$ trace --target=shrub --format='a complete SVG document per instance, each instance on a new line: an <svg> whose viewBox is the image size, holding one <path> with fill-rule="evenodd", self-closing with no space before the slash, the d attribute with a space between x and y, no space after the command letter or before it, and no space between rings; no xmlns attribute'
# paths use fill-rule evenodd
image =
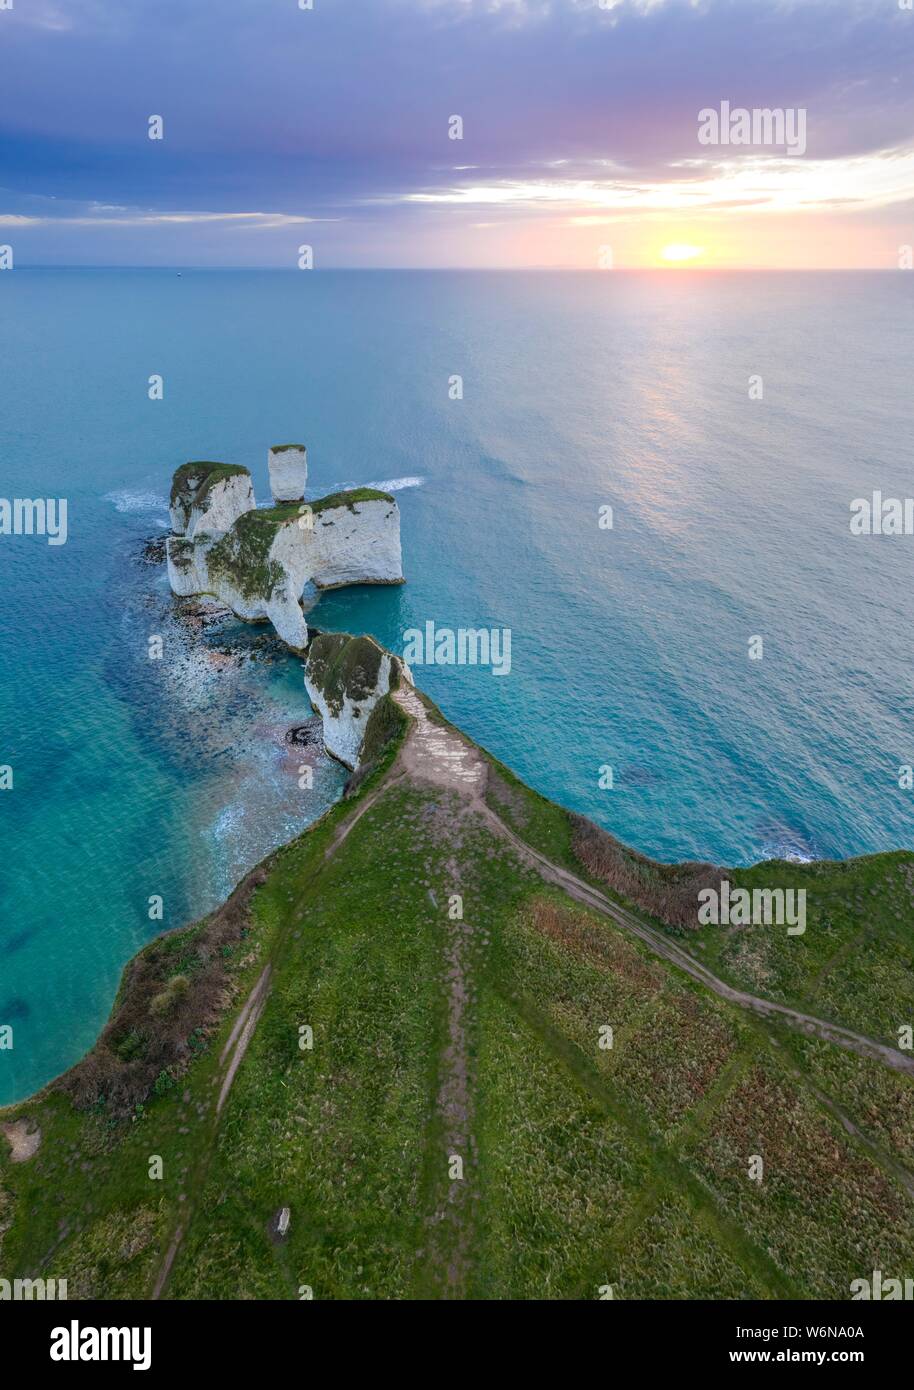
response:
<svg viewBox="0 0 914 1390"><path fill-rule="evenodd" d="M190 983L187 976L179 974L172 977L161 992L154 996L150 1003L150 1013L159 1015L170 1013L181 1000L187 995Z"/></svg>
<svg viewBox="0 0 914 1390"><path fill-rule="evenodd" d="M722 871L709 863L687 862L669 865L655 861L627 847L584 817L571 812L572 851L590 875L603 882L617 894L671 927L694 929L698 924L698 894L703 888L712 887L719 890Z"/></svg>

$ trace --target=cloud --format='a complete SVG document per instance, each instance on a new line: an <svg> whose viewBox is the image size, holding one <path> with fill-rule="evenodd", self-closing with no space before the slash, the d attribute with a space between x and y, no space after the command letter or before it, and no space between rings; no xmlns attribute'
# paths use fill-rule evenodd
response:
<svg viewBox="0 0 914 1390"><path fill-rule="evenodd" d="M400 201L419 204L447 204L466 207L518 207L528 210L600 210L626 214L652 213L691 215L707 211L737 211L751 206L755 211L788 212L826 210L837 205L865 210L914 200L914 148L826 161L755 156L738 160L684 161L671 168L668 180L645 181L618 177L598 179L540 178L471 183L403 194ZM578 220L583 226L586 212Z"/></svg>
<svg viewBox="0 0 914 1390"><path fill-rule="evenodd" d="M0 16L0 120L7 216L54 217L29 201L53 196L72 207L56 221L62 234L114 224L153 236L170 224L198 234L283 227L295 219L344 221L366 244L395 223L402 238L440 218L478 217L480 209L606 217L761 208L789 212L891 208L911 197L907 152L914 127L914 17L889 0L620 0L610 5L591 0L360 0L356 6L321 0L304 12L291 0L220 0L219 5L188 5L185 0L29 0ZM804 107L808 112L808 155L792 170L781 160L696 161L696 113L725 99L743 107ZM146 139L148 115L164 115L164 141ZM449 116L464 118L464 140L448 140ZM48 28L65 14L69 29Z"/></svg>
<svg viewBox="0 0 914 1390"><path fill-rule="evenodd" d="M275 212L131 212L124 208L108 208L100 204L93 212L79 215L43 216L0 213L0 226L140 227L151 227L177 225L232 224L255 228L270 229L327 220Z"/></svg>

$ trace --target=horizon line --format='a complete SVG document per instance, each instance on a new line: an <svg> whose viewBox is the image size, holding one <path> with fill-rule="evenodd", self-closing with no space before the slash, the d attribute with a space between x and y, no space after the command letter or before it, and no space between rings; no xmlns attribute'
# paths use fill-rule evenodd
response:
<svg viewBox="0 0 914 1390"><path fill-rule="evenodd" d="M850 266L775 266L753 265L701 266L681 265L638 265L613 267L532 265L524 266L480 265L393 266L335 265L312 267L308 273L344 272L389 273L484 273L591 274L609 278L622 274L661 274L673 277L688 275L718 275L732 273L775 274L819 274L902 273L903 267L880 265ZM269 271L279 273L302 273L297 266L255 265L248 264L216 265L201 263L113 263L75 262L71 263L33 262L15 264L15 270L90 270L123 271L129 270L170 271Z"/></svg>

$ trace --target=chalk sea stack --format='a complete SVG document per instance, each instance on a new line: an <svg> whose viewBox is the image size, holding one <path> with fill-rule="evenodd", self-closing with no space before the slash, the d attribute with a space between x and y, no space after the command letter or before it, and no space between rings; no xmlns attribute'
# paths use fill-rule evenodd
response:
<svg viewBox="0 0 914 1390"><path fill-rule="evenodd" d="M307 481L307 448L301 444L282 444L272 446L268 455L268 463L270 486L273 498L277 503L303 500Z"/></svg>
<svg viewBox="0 0 914 1390"><path fill-rule="evenodd" d="M292 649L302 651L308 646L308 629L301 601L306 584L319 589L359 584L398 584L403 582L399 510L393 495L375 488L361 488L335 493L307 504L297 498L257 509L248 470L236 466L212 463L184 465L176 471L172 487L172 522L175 532L167 542L168 575L173 592L180 596L208 594L223 602L242 620L271 622L280 638ZM303 490L306 472L304 447L271 450L271 486L276 493L272 457L300 450L297 488Z"/></svg>

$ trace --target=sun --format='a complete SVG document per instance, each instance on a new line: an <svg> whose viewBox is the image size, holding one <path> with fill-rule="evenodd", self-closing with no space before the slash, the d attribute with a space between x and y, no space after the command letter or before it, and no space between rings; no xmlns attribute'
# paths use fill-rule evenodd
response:
<svg viewBox="0 0 914 1390"><path fill-rule="evenodd" d="M706 248L686 243L670 243L661 250L661 259L669 263L680 263L692 261L702 256Z"/></svg>

